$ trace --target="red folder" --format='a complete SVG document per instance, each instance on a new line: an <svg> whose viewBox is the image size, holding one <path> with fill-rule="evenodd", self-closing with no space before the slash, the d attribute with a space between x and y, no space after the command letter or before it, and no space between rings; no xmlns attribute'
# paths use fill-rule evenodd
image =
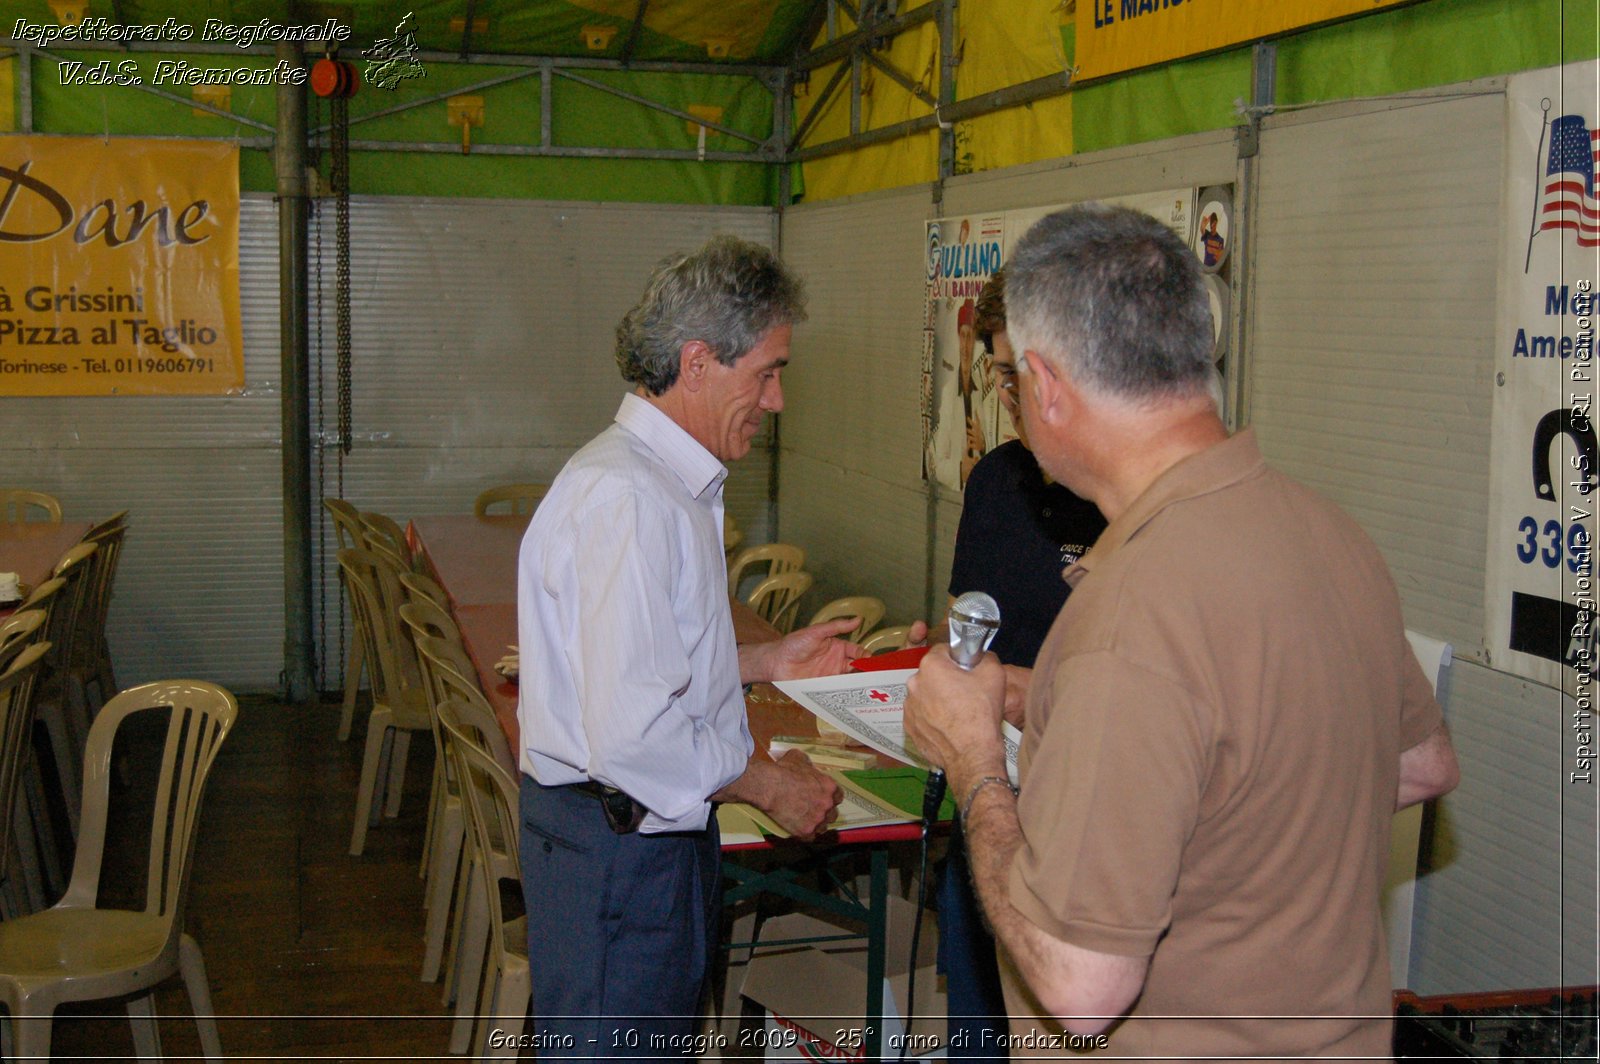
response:
<svg viewBox="0 0 1600 1064"><path fill-rule="evenodd" d="M928 650L928 646L918 646L868 657L857 658L851 662L851 668L857 671L882 671L908 669L917 667L922 657Z"/></svg>

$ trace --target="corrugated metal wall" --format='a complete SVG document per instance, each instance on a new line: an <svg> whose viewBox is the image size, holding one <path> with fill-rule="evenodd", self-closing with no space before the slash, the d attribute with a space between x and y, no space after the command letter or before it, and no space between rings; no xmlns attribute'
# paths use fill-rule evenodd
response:
<svg viewBox="0 0 1600 1064"><path fill-rule="evenodd" d="M638 296L655 261L724 231L769 244L775 237L774 211L760 209L369 198L352 202L354 451L345 464L345 495L363 509L385 511L402 523L415 514L469 511L476 492L496 482L550 479L570 453L607 424L624 389L612 359L615 323ZM248 196L241 208L241 288L248 394L238 399L0 399L6 430L0 449L0 482L38 487L62 498L68 518L97 519L126 507L132 518L109 622L121 683L195 674L244 690L274 690L282 664L282 558L276 209L270 197ZM727 507L754 543L768 538L768 452L759 445L729 478ZM332 204L322 207L324 430L335 430ZM337 628L337 583L327 580L329 629ZM335 492L337 465L331 452L326 461L326 493ZM337 633L328 660L337 681Z"/></svg>
<svg viewBox="0 0 1600 1064"><path fill-rule="evenodd" d="M1414 98L1273 117L1263 131L1255 251L1250 413L1269 461L1339 501L1378 542L1399 583L1409 627L1452 642L1458 659L1451 680L1450 718L1463 771L1463 785L1442 804L1437 870L1419 883L1410 986L1423 994L1593 981L1594 804L1560 782L1562 697L1482 665L1491 396L1505 134L1503 86L1497 82L1465 87L1458 98Z"/></svg>

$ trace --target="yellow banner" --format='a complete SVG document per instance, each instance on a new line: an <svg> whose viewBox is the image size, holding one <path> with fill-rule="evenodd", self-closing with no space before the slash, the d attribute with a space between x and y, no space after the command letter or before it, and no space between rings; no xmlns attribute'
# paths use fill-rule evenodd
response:
<svg viewBox="0 0 1600 1064"><path fill-rule="evenodd" d="M244 382L238 279L239 184L237 147L212 143L0 135L0 396L227 394L241 392Z"/></svg>
<svg viewBox="0 0 1600 1064"><path fill-rule="evenodd" d="M1086 79L1157 64L1279 34L1298 28L1356 14L1368 13L1403 2L1397 0L1127 0L1077 0L1076 45L1077 78Z"/></svg>

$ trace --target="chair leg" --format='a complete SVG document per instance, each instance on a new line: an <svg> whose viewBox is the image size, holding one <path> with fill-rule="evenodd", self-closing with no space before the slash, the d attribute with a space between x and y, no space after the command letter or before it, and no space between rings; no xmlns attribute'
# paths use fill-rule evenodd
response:
<svg viewBox="0 0 1600 1064"><path fill-rule="evenodd" d="M154 992L129 1000L125 1006L129 1015L136 1058L142 1060L162 1060L161 1040L154 1010Z"/></svg>
<svg viewBox="0 0 1600 1064"><path fill-rule="evenodd" d="M463 950L460 962L455 1012L448 1049L453 1054L463 1054L469 1051L481 981L487 977L484 970L490 931L488 924L488 906L482 899L481 879L488 871L481 862L475 862L469 881L463 935Z"/></svg>
<svg viewBox="0 0 1600 1064"><path fill-rule="evenodd" d="M469 835L464 843L452 896L458 900L455 906L449 938L451 946L444 976L444 991L440 1002L448 1007L456 1002L464 951L464 929L472 876L478 862L477 851Z"/></svg>
<svg viewBox="0 0 1600 1064"><path fill-rule="evenodd" d="M363 643L359 637L351 640L345 671L345 687L339 729L337 735L338 740L342 742L348 740L352 730L355 707L364 658Z"/></svg>
<svg viewBox="0 0 1600 1064"><path fill-rule="evenodd" d="M80 764L74 754L65 719L65 704L70 698L64 685L60 701L41 706L39 713L48 736L72 836L75 841L78 833L81 792L79 778Z"/></svg>
<svg viewBox="0 0 1600 1064"><path fill-rule="evenodd" d="M454 886L464 840L463 813L460 802L447 799L440 806L441 829L429 883L424 957L421 975L422 981L431 983L438 979L444 950L445 937L451 908L451 893Z"/></svg>
<svg viewBox="0 0 1600 1064"><path fill-rule="evenodd" d="M435 852L439 843L441 804L448 793L448 783L444 769L445 758L442 754L435 759L421 861L419 865L419 878L427 879L430 867L435 858Z"/></svg>
<svg viewBox="0 0 1600 1064"><path fill-rule="evenodd" d="M394 735L384 808L384 817L393 818L398 815L402 799L406 769L412 734L409 730L397 729Z"/></svg>
<svg viewBox="0 0 1600 1064"><path fill-rule="evenodd" d="M203 1053L208 1061L219 1061L223 1059L203 956L199 946L191 936L184 932L179 941L179 968L189 996Z"/></svg>
<svg viewBox="0 0 1600 1064"><path fill-rule="evenodd" d="M354 856L360 856L363 852L369 819L374 807L374 793L377 788L384 743L390 728L392 716L388 708L375 706L369 718L367 736L357 797L354 822L349 853Z"/></svg>
<svg viewBox="0 0 1600 1064"><path fill-rule="evenodd" d="M58 897L64 892L65 886L55 832L37 762L30 757L23 771L22 785L19 791L42 864L47 894L52 899Z"/></svg>
<svg viewBox="0 0 1600 1064"><path fill-rule="evenodd" d="M12 1015L9 1026L14 1033L12 1049L9 1059L17 1061L39 1060L47 1062L50 1058L50 1049L52 1033L53 1008L51 1014L39 1015L25 1012Z"/></svg>
<svg viewBox="0 0 1600 1064"><path fill-rule="evenodd" d="M508 960L501 972L496 1011L504 1014L496 1018L504 1022L494 1023L490 1029L499 1028L506 1036L493 1052L485 1050L484 1057L514 1058L519 1055L518 1042L525 1026L528 1013L531 1007L531 974L528 967L518 958Z"/></svg>

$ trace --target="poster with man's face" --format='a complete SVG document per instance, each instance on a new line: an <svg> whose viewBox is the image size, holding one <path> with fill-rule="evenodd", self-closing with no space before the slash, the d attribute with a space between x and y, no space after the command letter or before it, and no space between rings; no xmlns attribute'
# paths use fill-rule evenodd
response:
<svg viewBox="0 0 1600 1064"><path fill-rule="evenodd" d="M989 354L978 335L977 303L982 289L1002 263L1005 228L1005 215L996 214L941 219L928 223L927 307L923 372L924 477L960 491L973 464L987 451L1015 434L1000 407L989 363Z"/></svg>

